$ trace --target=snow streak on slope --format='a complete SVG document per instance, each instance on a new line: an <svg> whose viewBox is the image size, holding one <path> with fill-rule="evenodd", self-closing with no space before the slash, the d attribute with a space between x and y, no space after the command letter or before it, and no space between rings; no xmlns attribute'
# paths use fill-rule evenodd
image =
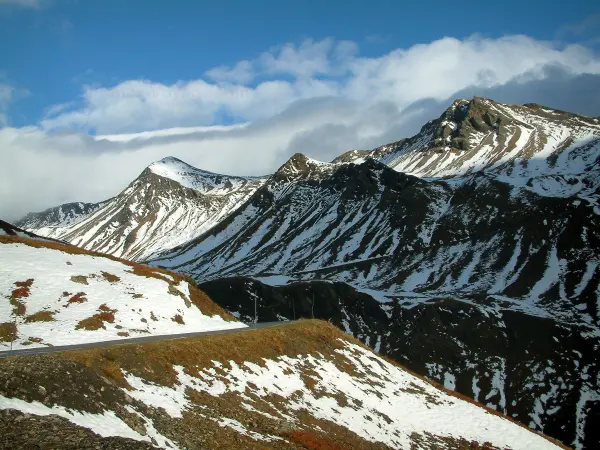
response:
<svg viewBox="0 0 600 450"><path fill-rule="evenodd" d="M64 204L44 211L40 213L30 213L18 222L19 226L31 230L35 229L38 234L46 237L60 239L60 236L67 230L86 218L106 205L110 200L104 202L93 204L80 202Z"/></svg>
<svg viewBox="0 0 600 450"><path fill-rule="evenodd" d="M142 441L150 435L161 448L183 447L182 442L189 442L183 430L211 426L227 427L237 433L236 440L266 448L298 448L297 443L288 441L295 433L281 432L281 423L301 435L311 436L315 442L322 442L323 437L349 439L361 447L344 444L343 448L367 448L381 444L397 449L456 448L479 446L487 442L495 448L528 449L553 449L559 447L542 436L439 389L345 338L340 338L338 330L323 332L325 324L317 328L296 328L294 336L279 332L279 345L286 349L294 340L295 345L316 344L319 350L263 357L261 346L258 354L235 360L202 349L202 342L190 341L184 346L176 342L171 344L168 371L172 376L166 378L147 369L160 360L163 349L154 345L151 349L141 346L136 352L135 369L130 370L133 354L124 349L113 352L111 356L117 365L122 365L124 378L120 384L100 381L109 399L127 399L127 406L117 408L114 400L106 402L102 415L62 408L61 399L51 408L39 404L0 396L0 407L9 407L39 415L58 413L72 422L90 427L103 435L125 436ZM78 402L85 412L97 400L86 397ZM88 370L75 365L70 371L77 371L94 381ZM314 343L304 336L304 330L317 334ZM263 333L263 340L270 342L276 333ZM142 426L131 420L131 414L141 418ZM191 351L184 358L179 351L186 347ZM220 340L216 337L213 348L218 348ZM121 352L127 354L128 361L124 360Z"/></svg>
<svg viewBox="0 0 600 450"><path fill-rule="evenodd" d="M118 196L99 205L88 208L88 212L71 221L53 220L66 205L38 214L30 214L19 223L22 227L45 236L53 236L87 249L136 260L141 260L156 252L166 250L189 241L215 225L250 197L264 182L263 178L225 176L196 169L175 158L169 157L151 165Z"/></svg>
<svg viewBox="0 0 600 450"><path fill-rule="evenodd" d="M442 213L449 191L444 186L425 182L395 172L372 160L359 164L321 164L297 154L285 165L243 206L218 226L194 241L154 260L153 264L177 268L203 279L230 274L289 273L385 257L395 252L401 234L414 237L426 231L416 227L429 228ZM421 205L435 204L435 213L429 214L427 209L412 210L411 206L417 203Z"/></svg>
<svg viewBox="0 0 600 450"><path fill-rule="evenodd" d="M151 394L157 388L141 379L128 373L127 380L135 390L129 394L152 407L165 407L173 417L181 417L183 411L191 406L186 394L187 390L202 392L215 396L245 392L267 399L272 395L284 399L279 403L271 403L272 408L281 413L290 414L303 410L322 420L327 420L349 429L369 441L383 443L393 448L410 448L414 438L411 433L464 439L468 441L487 442L500 448L509 447L515 449L558 448L545 439L504 419L488 413L479 407L450 396L360 347L346 342L344 348L335 352L359 375L355 376L339 369L339 365L322 356L300 355L294 358L282 357L276 360L266 359L263 366L247 362L239 365L232 361L227 365L216 363L214 368L204 369L199 377L192 377L186 374L183 367L175 367L178 374L178 384L172 388L163 388L160 397ZM308 386L303 374L309 370L318 390L324 394L317 396ZM347 402L345 406L331 401L331 395L342 395Z"/></svg>
<svg viewBox="0 0 600 450"><path fill-rule="evenodd" d="M226 321L218 315L206 316L193 301L187 281L176 282L170 275L150 271L154 276L136 274L132 266L103 257L67 253L47 248L36 248L20 243L0 243L0 320L5 329L16 324L16 339L13 343L13 348L37 347L47 345L64 345L103 341L139 336L171 334L245 327L240 322ZM10 346L10 336L6 335L0 339L0 349L7 350Z"/></svg>

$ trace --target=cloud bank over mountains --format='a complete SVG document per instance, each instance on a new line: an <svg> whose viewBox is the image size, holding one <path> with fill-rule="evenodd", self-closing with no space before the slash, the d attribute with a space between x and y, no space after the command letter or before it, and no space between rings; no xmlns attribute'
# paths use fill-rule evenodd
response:
<svg viewBox="0 0 600 450"><path fill-rule="evenodd" d="M491 39L475 36L462 40L448 38L393 51L377 57L362 57L357 43L330 39L283 45L233 65L213 68L197 79L168 85L148 80L128 80L114 86L84 86L80 100L49 106L47 115L39 123L25 128L0 128L0 216L13 221L28 212L70 201L98 201L119 193L147 164L170 154L203 169L230 174L258 175L272 172L296 151L321 160L330 160L344 151L356 148L370 148L414 134L427 121L438 116L454 99L479 95L510 103L535 102L588 115L600 115L600 57L592 50L580 45L563 46L520 35ZM0 119L10 114L8 88L0 93Z"/></svg>

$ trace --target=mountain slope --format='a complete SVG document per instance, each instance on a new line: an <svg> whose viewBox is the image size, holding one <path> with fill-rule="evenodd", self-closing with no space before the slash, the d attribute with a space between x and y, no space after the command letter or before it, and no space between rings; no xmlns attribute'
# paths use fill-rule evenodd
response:
<svg viewBox="0 0 600 450"><path fill-rule="evenodd" d="M473 404L449 394L380 357L328 324L314 321L304 321L281 327L251 332L66 353L0 361L0 407L38 416L59 415L75 426L86 427L99 435L120 437L125 446L127 439L150 442L161 448L295 449L300 448L356 449L423 448L555 449L561 447L546 438ZM7 421L7 415L0 415L0 423Z"/></svg>
<svg viewBox="0 0 600 450"><path fill-rule="evenodd" d="M120 194L114 198L96 205L80 204L63 205L38 214L30 214L18 222L19 226L43 236L51 236L84 248L134 260L143 259L158 251L168 249L186 242L212 227L242 203L264 182L263 178L226 176L195 169L172 156L152 164Z"/></svg>
<svg viewBox="0 0 600 450"><path fill-rule="evenodd" d="M24 237L34 239L39 239L43 240L54 241L51 239L47 239L27 231L22 229L0 219L0 236L13 236ZM59 242L58 240L54 242Z"/></svg>
<svg viewBox="0 0 600 450"><path fill-rule="evenodd" d="M351 151L327 164L296 154L233 209L186 242L190 235L168 246L158 245L150 252L131 251L132 256L191 275L222 305L239 317L253 319L256 304L259 320L310 317L325 318L421 374L443 381L445 385L502 411L577 448L591 448L600 438L595 422L600 415L600 373L596 355L600 345L600 175L599 121L535 105L504 105L484 98L455 102L441 117L426 124L416 136L369 151ZM177 176L177 186L198 187L186 177ZM117 249L126 248L123 231L117 231ZM105 228L105 239L108 243L115 230ZM289 286L275 286L283 281L303 281ZM134 210L146 211L133 201ZM169 175L152 175L170 181Z"/></svg>
<svg viewBox="0 0 600 450"><path fill-rule="evenodd" d="M318 162L301 155L294 155L246 203L220 224L197 239L155 259L153 263L175 268L192 274L199 280L229 275L272 273L291 273L355 261L386 257L393 254L399 246L401 234L414 240L426 229L450 195L450 189L442 183L428 183L417 178L398 173L371 159L359 165L342 163L332 164Z"/></svg>
<svg viewBox="0 0 600 450"><path fill-rule="evenodd" d="M310 317L326 318L393 358L468 395L579 448L591 448L600 437L594 423L600 412L597 352L600 347L600 218L598 176L598 121L537 106L512 106L477 98L470 102L456 102L441 118L426 125L418 136L365 154L352 152L327 165L296 154L242 206L224 221L190 243L157 256L152 263L189 273L225 307L240 317L254 319L254 303L258 299L259 319ZM254 277L267 283L299 279L304 283L272 288L238 276ZM389 169L383 162L428 178L419 178ZM539 329L537 336L521 330ZM334 283L307 283L315 279ZM440 135L449 145L438 144Z"/></svg>
<svg viewBox="0 0 600 450"><path fill-rule="evenodd" d="M212 280L201 284L201 288L226 309L245 321L267 321L311 317L326 320L371 346L378 352L394 359L410 369L499 411L535 429L551 435L576 448L594 448L599 438L595 418L598 412L598 360L599 342L586 325L562 323L554 319L527 314L519 309L496 303L491 298L436 296L425 293L407 293L402 297L385 297L384 293L354 288L346 283L322 281L285 282L282 276L263 278L259 281L241 277Z"/></svg>
<svg viewBox="0 0 600 450"><path fill-rule="evenodd" d="M61 236L68 228L73 226L101 208L113 199L110 199L105 202L97 203L85 203L77 202L64 204L51 208L39 213L29 213L18 222L19 226L32 230L37 230L39 233L51 238Z"/></svg>
<svg viewBox="0 0 600 450"><path fill-rule="evenodd" d="M76 344L122 339L139 336L172 334L246 327L226 314L183 276L144 266L108 258L66 245L12 236L0 236L0 350Z"/></svg>
<svg viewBox="0 0 600 450"><path fill-rule="evenodd" d="M508 105L476 97L472 101L458 100L438 119L427 123L418 134L410 138L375 149L371 156L399 171L422 177L456 177L484 171L507 183L531 190L541 195L563 197L578 195L582 197L597 196L600 185L600 170L598 159L600 148L600 120L543 107L535 104L519 105Z"/></svg>

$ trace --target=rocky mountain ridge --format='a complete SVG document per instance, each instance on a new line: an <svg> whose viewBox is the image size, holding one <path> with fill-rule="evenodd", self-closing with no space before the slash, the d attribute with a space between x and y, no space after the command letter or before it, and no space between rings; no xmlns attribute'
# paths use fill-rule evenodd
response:
<svg viewBox="0 0 600 450"><path fill-rule="evenodd" d="M164 250L186 242L212 227L249 197L266 179L258 177L232 177L199 170L173 157L168 157L152 164L120 194L112 199L95 205L77 204L78 210L67 204L41 213L30 214L17 223L21 227L32 230L43 236L51 236L84 248L134 260L146 259L155 252ZM54 216L59 218L53 222Z"/></svg>
<svg viewBox="0 0 600 450"><path fill-rule="evenodd" d="M255 299L262 298L262 308L271 309L268 318L315 317L326 319L415 370L577 448L590 448L600 439L595 422L600 415L600 382L598 375L600 277L600 121L535 105L506 105L486 99L457 100L441 117L426 124L417 135L370 151L351 151L326 164L297 153L211 228L178 245L163 246L148 258L154 264L192 275L221 304L237 316L252 320Z"/></svg>

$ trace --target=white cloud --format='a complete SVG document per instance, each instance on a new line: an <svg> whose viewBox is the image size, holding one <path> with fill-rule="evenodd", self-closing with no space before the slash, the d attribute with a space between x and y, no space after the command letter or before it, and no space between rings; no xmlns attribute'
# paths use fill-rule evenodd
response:
<svg viewBox="0 0 600 450"><path fill-rule="evenodd" d="M246 59L235 64L235 67L229 68L228 66L222 65L211 69L206 72L207 77L216 81L223 82L230 82L242 84L249 84L255 77L254 69L251 62Z"/></svg>
<svg viewBox="0 0 600 450"><path fill-rule="evenodd" d="M216 68L208 73L215 82L199 79L167 85L145 80L130 80L111 87L85 86L81 105L67 104L53 107L39 127L0 129L0 217L14 220L27 212L69 201L99 201L118 193L150 163L167 155L176 156L200 168L223 173L256 175L272 172L292 154L299 151L321 160L329 160L345 150L374 147L413 134L426 121L439 115L457 93L498 95L497 100L544 103L560 108L564 102L577 111L578 105L590 105L590 92L599 92L600 76L586 76L586 89L581 92L574 87L583 86L578 74L600 74L600 61L594 53L581 46L560 47L523 36L488 39L476 36L463 40L449 38L394 51L376 58L361 57L355 44L331 40L307 41L298 46L287 44L232 66ZM103 139L93 139L81 129L108 135ZM233 120L241 126L216 126ZM600 103L589 110L600 115Z"/></svg>
<svg viewBox="0 0 600 450"><path fill-rule="evenodd" d="M355 43L327 38L321 41L308 40L297 46L286 44L264 53L252 60L244 60L230 68L221 66L208 71L206 75L217 81L211 82L202 79L180 82L170 85L143 80L126 81L113 87L84 87L81 108L70 109L61 105L52 108L60 113L43 120L42 124L45 129L70 128L94 129L100 133L132 132L163 128L220 124L224 119L242 122L266 118L279 113L298 100L327 96L350 99L372 104L381 101L392 101L402 108L422 98L443 99L455 92L470 86L486 88L507 83L526 74L531 78L544 78L543 68L549 65L566 66L574 73L600 73L600 60L589 50L577 44L561 48L552 43L535 40L526 36L509 36L497 39L490 39L474 36L464 40L445 38L429 43L396 50L377 58L360 57Z"/></svg>

